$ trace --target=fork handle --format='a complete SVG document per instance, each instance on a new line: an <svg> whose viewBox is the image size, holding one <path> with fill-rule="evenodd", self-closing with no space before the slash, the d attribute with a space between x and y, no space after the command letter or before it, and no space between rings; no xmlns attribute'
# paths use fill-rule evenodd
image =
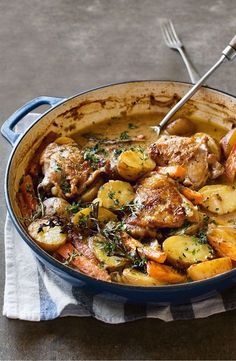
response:
<svg viewBox="0 0 236 361"><path fill-rule="evenodd" d="M200 78L200 76L193 66L190 60L189 60L183 47L177 49L179 52L184 62L190 77L191 81L193 84L197 83Z"/></svg>

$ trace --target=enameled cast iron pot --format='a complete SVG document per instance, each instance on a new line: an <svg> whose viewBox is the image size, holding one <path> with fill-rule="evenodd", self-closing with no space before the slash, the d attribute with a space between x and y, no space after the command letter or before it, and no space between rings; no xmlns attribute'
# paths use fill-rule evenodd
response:
<svg viewBox="0 0 236 361"><path fill-rule="evenodd" d="M75 285L85 288L89 292L102 293L114 299L114 295L124 297L132 302L141 303L153 302L157 304L178 304L208 297L225 288L232 286L236 283L236 269L206 280L183 284L157 287L139 287L99 281L67 267L57 261L39 247L29 236L20 221L20 211L16 201L16 195L19 183L28 162L44 137L51 131L68 136L81 130L86 126L98 123L108 118L114 118L123 114L129 115L166 113L176 99L183 96L189 89L191 85L186 83L163 81L141 81L139 82L131 82L110 85L76 95L68 99L48 97L40 97L30 101L12 115L3 125L1 130L3 135L13 146L6 172L5 185L6 200L8 211L17 230L24 240L31 248L38 259L63 278ZM227 125L227 118L233 118L236 113L236 98L232 96L210 88L204 87L183 108L180 115L193 115L211 123ZM37 118L29 128L22 135L14 133L13 128L25 115L44 104L48 104L51 108Z"/></svg>

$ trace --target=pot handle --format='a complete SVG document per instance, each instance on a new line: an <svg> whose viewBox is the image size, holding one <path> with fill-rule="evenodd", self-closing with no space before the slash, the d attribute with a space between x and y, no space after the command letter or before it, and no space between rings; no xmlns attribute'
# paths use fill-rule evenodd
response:
<svg viewBox="0 0 236 361"><path fill-rule="evenodd" d="M30 112L35 109L42 105L46 104L51 106L52 107L54 106L65 99L66 98L58 97L41 96L31 100L25 104L20 108L13 113L3 124L1 128L1 133L13 146L20 134L13 131L14 126L25 116Z"/></svg>

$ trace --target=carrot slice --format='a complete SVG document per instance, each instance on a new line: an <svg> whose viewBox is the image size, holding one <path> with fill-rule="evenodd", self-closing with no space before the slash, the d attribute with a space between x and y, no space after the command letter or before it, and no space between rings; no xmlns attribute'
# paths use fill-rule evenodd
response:
<svg viewBox="0 0 236 361"><path fill-rule="evenodd" d="M186 276L181 274L171 267L166 265L155 263L157 262L149 261L147 264L147 271L148 275L156 279L161 282L166 283L174 284L177 283L181 283L186 282Z"/></svg>
<svg viewBox="0 0 236 361"><path fill-rule="evenodd" d="M79 253L77 249L70 243L66 243L57 250L57 253L67 260L68 260L69 264L71 264L75 267L77 268L84 273L92 277L100 280L109 281L111 280L110 276L105 269L100 268L99 264L93 260L86 257L83 254Z"/></svg>
<svg viewBox="0 0 236 361"><path fill-rule="evenodd" d="M203 195L200 193L189 188L185 187L181 187L180 190L180 191L185 197L196 205L199 205L203 203Z"/></svg>
<svg viewBox="0 0 236 361"><path fill-rule="evenodd" d="M231 150L228 158L227 159L226 163L225 172L226 176L231 183L235 180L236 174L236 144L234 144Z"/></svg>
<svg viewBox="0 0 236 361"><path fill-rule="evenodd" d="M185 177L186 171L185 167L178 165L174 166L158 166L156 169L157 172L164 175L168 175L173 178L179 178L183 179Z"/></svg>
<svg viewBox="0 0 236 361"><path fill-rule="evenodd" d="M20 186L20 190L22 193L23 199L29 210L29 214L30 213L34 212L37 208L38 204L33 186L33 182L31 176L29 175L25 175L27 176L23 176L22 182Z"/></svg>

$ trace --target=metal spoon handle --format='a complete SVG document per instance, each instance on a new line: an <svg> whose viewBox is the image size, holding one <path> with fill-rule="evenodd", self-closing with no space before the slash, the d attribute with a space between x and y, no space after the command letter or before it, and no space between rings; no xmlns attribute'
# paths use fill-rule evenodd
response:
<svg viewBox="0 0 236 361"><path fill-rule="evenodd" d="M205 82L216 69L226 60L230 61L234 59L236 55L236 34L229 44L223 51L221 56L217 62L204 74L201 78L184 96L166 115L162 120L159 125L158 125L152 128L157 132L158 136L159 135L161 130L178 110L190 99Z"/></svg>

